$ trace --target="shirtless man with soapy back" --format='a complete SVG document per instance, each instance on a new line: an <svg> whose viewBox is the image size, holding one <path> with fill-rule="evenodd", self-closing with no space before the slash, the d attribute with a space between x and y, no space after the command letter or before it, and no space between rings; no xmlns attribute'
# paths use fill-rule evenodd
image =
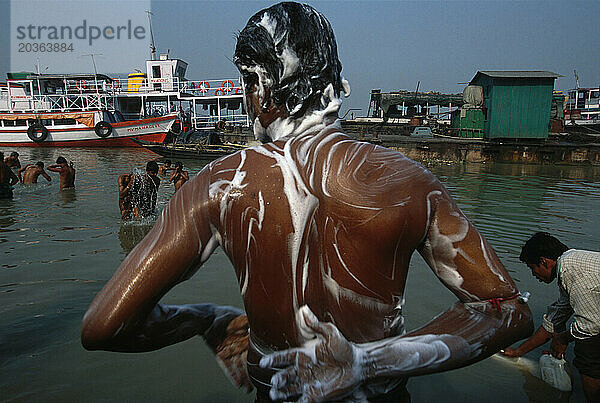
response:
<svg viewBox="0 0 600 403"><path fill-rule="evenodd" d="M428 170L395 151L352 139L343 133L338 118L341 91L349 95L349 85L342 77L333 30L325 17L307 5L281 3L256 13L239 35L233 60L243 76L246 106L257 138L264 143L212 162L177 191L146 238L129 255L91 304L83 320L82 341L85 348L124 351L158 348L203 332L201 309L166 307L157 302L176 284L191 277L219 246L233 263L249 324L248 374L257 391L257 401L286 400L319 401L359 399L398 401L405 398L406 377L458 368L485 358L533 332L529 306L517 301L518 290L493 249L459 209L446 189ZM456 304L420 328L406 333L402 315L403 296L410 259L416 249L441 281L459 298Z"/></svg>

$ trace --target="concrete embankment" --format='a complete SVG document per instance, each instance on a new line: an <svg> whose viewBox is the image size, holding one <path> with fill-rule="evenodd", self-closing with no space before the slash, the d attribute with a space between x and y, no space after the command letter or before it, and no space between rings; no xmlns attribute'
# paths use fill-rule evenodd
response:
<svg viewBox="0 0 600 403"><path fill-rule="evenodd" d="M574 138L567 136L554 136L544 141L496 141L492 142L478 139L466 139L436 136L432 138L415 138L399 134L396 127L348 127L344 126L344 131L352 137L384 146L401 152L410 158L419 161L468 162L472 163L491 162L508 162L542 164L600 165L600 137L588 136L578 136L577 142L567 141ZM250 142L255 139L250 129L246 128L235 133L225 133L225 140L230 141L241 141Z"/></svg>
<svg viewBox="0 0 600 403"><path fill-rule="evenodd" d="M543 164L579 164L600 165L600 144L587 143L582 144L559 142L529 143L503 142L489 142L470 140L439 138L428 139L394 138L390 139L383 136L377 142L387 147L401 152L412 159L421 161L426 160L433 160L457 162L509 162Z"/></svg>
<svg viewBox="0 0 600 403"><path fill-rule="evenodd" d="M355 138L381 145L401 152L410 158L419 161L470 162L508 162L542 164L579 164L600 165L600 136L583 134L575 135L554 135L546 140L519 140L489 141L478 139L459 138L443 136L435 136L431 138L417 138L403 135L407 130L395 125L369 125L343 124L344 131Z"/></svg>

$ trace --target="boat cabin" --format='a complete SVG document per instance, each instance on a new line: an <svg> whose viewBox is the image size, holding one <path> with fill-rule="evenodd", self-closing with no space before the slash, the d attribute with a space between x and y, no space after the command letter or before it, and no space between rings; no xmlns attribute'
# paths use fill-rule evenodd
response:
<svg viewBox="0 0 600 403"><path fill-rule="evenodd" d="M173 91L178 89L178 83L184 81L187 67L187 63L179 59L169 59L167 54L161 54L159 60L147 60L146 63L148 82L151 88L156 91Z"/></svg>
<svg viewBox="0 0 600 403"><path fill-rule="evenodd" d="M568 90L568 96L565 107L565 119L598 120L600 117L600 87L594 87L590 88L579 88Z"/></svg>

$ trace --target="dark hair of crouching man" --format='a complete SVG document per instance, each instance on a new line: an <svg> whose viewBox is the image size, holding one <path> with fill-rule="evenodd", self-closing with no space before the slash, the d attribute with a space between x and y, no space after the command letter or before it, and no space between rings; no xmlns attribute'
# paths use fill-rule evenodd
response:
<svg viewBox="0 0 600 403"><path fill-rule="evenodd" d="M339 99L342 90L348 96L350 92L349 84L340 75L342 67L337 55L337 47L333 30L325 17L308 5L287 2L278 4L261 11L253 16L239 35L233 61L242 74L246 96L246 105L250 116L253 121L255 136L263 142L272 141L303 129L301 124L312 112L322 111L335 117L341 103Z"/></svg>

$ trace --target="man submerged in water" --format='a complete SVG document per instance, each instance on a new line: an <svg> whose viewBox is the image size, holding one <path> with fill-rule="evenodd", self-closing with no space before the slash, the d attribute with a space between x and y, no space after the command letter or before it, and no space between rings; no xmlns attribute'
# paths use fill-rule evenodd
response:
<svg viewBox="0 0 600 403"><path fill-rule="evenodd" d="M246 107L257 138L265 143L212 162L175 194L146 238L129 254L113 277L94 299L83 320L82 343L88 349L129 350L138 343L153 343L154 348L184 339L202 332L200 310L169 308L156 302L178 283L191 277L219 246L234 265L249 324L248 374L257 390L257 401L301 399L305 401L385 399L397 401L405 398L406 377L460 368L485 358L531 333L532 321L528 305L517 302L518 290L491 246L463 214L439 180L419 164L394 151L352 139L343 133L338 116L341 92L349 93L349 85L342 78L334 34L327 19L309 6L285 2L256 13L238 36L234 60L243 77ZM418 250L443 284L457 296L458 302L424 326L406 334L402 313L410 257ZM180 340L169 336L176 331Z"/></svg>
<svg viewBox="0 0 600 403"><path fill-rule="evenodd" d="M46 179L49 183L51 181L51 177L48 175L44 169L44 162L38 161L35 165L29 164L21 168L17 171L17 175L20 183L26 184L30 184L37 183L38 178L40 175Z"/></svg>
<svg viewBox="0 0 600 403"><path fill-rule="evenodd" d="M12 199L13 195L13 186L20 181L12 170L4 161L4 153L0 151L0 199Z"/></svg>
<svg viewBox="0 0 600 403"><path fill-rule="evenodd" d="M69 164L64 157L60 156L56 159L56 164L50 165L47 170L59 173L60 177L60 190L73 189L75 186L75 171L72 160Z"/></svg>

